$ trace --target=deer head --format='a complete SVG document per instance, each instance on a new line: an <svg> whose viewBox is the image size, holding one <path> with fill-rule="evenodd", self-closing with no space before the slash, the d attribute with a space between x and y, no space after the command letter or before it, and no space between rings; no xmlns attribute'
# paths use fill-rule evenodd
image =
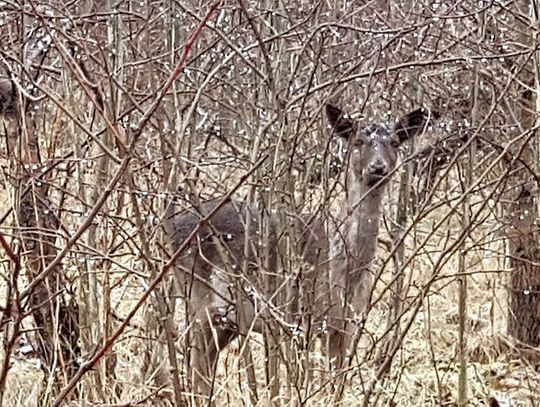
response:
<svg viewBox="0 0 540 407"><path fill-rule="evenodd" d="M436 114L422 108L415 110L401 117L393 127L381 124L360 123L348 117L337 107L327 104L326 113L335 134L345 139L349 143L350 167L356 180L371 188L377 186L383 186L389 179L388 175L393 172L396 166L399 148L403 143L419 134L423 129L431 116L435 118Z"/></svg>

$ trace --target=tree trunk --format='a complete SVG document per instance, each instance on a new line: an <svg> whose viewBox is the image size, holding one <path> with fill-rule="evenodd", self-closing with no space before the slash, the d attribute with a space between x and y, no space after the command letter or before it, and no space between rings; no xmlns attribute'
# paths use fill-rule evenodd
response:
<svg viewBox="0 0 540 407"><path fill-rule="evenodd" d="M51 209L48 184L38 178L42 168L36 136L30 119L25 122L18 121L17 132L20 148L15 150L21 151L20 157L14 156L14 164L19 181L15 191L16 199L16 213L18 224L18 234L21 244L21 254L29 282L33 281L57 255L56 241L59 219ZM79 335L78 324L78 308L75 301L66 299L68 291L65 275L58 267L50 276L37 285L29 297L29 305L36 329L34 346L39 355L48 385L44 390L42 402L45 404L50 395L49 389L58 390L64 380L68 380L77 368L77 359L79 355L78 340Z"/></svg>
<svg viewBox="0 0 540 407"><path fill-rule="evenodd" d="M44 271L57 254L57 233L60 225L59 214L51 201L50 185L44 174L44 165L40 151L40 144L36 133L33 113L29 113L27 103L21 95L17 95L16 86L6 87L10 92L8 99L16 103L16 109L12 109L10 114L0 108L0 114L5 113L8 126L8 149L11 160L10 165L13 176L13 205L15 216L14 234L19 240L19 253L27 279L30 284ZM41 360L41 366L45 376L46 384L43 389L40 402L45 406L49 401L78 368L77 361L80 355L78 344L79 333L78 322L78 307L67 285L67 280L61 267L57 267L50 275L35 286L28 296L28 304L18 304L19 307L28 306L35 325L33 344ZM44 50L38 50L31 56L27 56L29 67Z"/></svg>
<svg viewBox="0 0 540 407"><path fill-rule="evenodd" d="M509 260L512 271L510 275L508 287L508 334L519 341L532 346L538 346L540 342L540 249L538 227L538 218L537 195L538 185L533 189L531 185L532 177L530 172L525 169L518 169L516 176L511 177L513 188L511 192L511 203L507 206L509 223L507 230ZM538 158L533 144L538 143L536 130L534 129L536 112L538 111L538 97L530 89L540 90L537 70L532 66L538 63L537 51L530 62L531 70L525 69L522 75L522 83L530 84L530 88L522 91L520 97L521 110L519 113L524 146L519 157L533 169L537 169ZM522 39L523 45L535 46L538 36L534 28L521 27L524 33ZM532 13L531 27L536 27L536 6L534 2L530 10L529 1L523 1L522 8L525 15ZM534 72L535 77L530 73Z"/></svg>
<svg viewBox="0 0 540 407"><path fill-rule="evenodd" d="M516 339L531 346L540 346L540 250L538 228L534 221L538 218L537 208L535 204L535 197L526 186L521 186L518 195L510 206L512 210L508 239L510 259L512 270L510 275L509 288L508 333Z"/></svg>

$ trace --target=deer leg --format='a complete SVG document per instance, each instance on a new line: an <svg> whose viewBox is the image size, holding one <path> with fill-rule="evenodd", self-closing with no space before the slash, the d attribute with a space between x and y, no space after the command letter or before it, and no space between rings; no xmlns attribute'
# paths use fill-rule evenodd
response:
<svg viewBox="0 0 540 407"><path fill-rule="evenodd" d="M346 359L347 349L349 344L348 331L348 322L347 324L348 315L347 310L341 305L336 304L342 304L344 295L336 286L331 292L331 302L332 306L329 310L327 342L327 350L330 362L329 365L331 370L336 373L344 367Z"/></svg>
<svg viewBox="0 0 540 407"><path fill-rule="evenodd" d="M330 331L328 334L328 341L327 345L328 349L328 354L330 361L330 369L336 372L337 371L344 367L345 358L349 342L346 332L336 329L330 329Z"/></svg>
<svg viewBox="0 0 540 407"><path fill-rule="evenodd" d="M211 404L209 400L213 392L213 385L219 352L227 346L237 335L236 330L226 321L222 317L218 309L205 312L205 316L200 318L192 330L192 335L190 357L190 362L192 389L202 396Z"/></svg>

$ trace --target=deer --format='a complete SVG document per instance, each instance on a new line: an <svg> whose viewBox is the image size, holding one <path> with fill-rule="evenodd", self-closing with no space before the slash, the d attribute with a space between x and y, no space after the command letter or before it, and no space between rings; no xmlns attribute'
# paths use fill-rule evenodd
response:
<svg viewBox="0 0 540 407"><path fill-rule="evenodd" d="M383 196L388 182L396 171L400 146L423 131L429 121L438 115L423 107L400 117L393 125L362 123L351 118L336 106L327 103L325 110L333 135L344 139L348 145L348 160L346 179L346 201L337 220L329 220L307 214L295 223L301 231L299 243L304 262L312 266L310 284L325 284L329 289L318 290L326 295L315 307L324 307L324 321L315 321L325 326L327 352L336 369L342 366L353 337L358 328L358 319L367 311L374 282L372 264L376 251ZM192 385L203 395L211 395L212 379L220 351L226 348L236 337L254 332L262 332L268 320L276 317L278 307L272 305L274 292L264 289L269 280L264 275L275 274L278 269L279 219L269 213L265 229L260 207L237 200L229 200L218 209L208 223L200 227L188 250L176 261L175 276L180 292L186 305L186 317L189 327L190 364ZM171 250L176 250L199 223L203 216L214 210L220 201L215 199L201 203L196 211L179 208L173 202L168 206L163 221L165 236ZM288 316L280 314L278 318L287 321ZM267 261L261 261L263 252Z"/></svg>

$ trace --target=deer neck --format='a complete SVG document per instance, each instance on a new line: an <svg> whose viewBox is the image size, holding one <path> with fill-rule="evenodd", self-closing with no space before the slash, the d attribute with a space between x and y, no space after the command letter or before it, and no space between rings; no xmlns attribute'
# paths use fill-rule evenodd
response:
<svg viewBox="0 0 540 407"><path fill-rule="evenodd" d="M370 269L376 249L382 198L384 191L384 186L377 188L364 188L360 182L349 182L347 204L342 213L339 225L333 236L331 251L331 276L332 286L337 289L332 294L334 303L339 307L348 303L352 310L359 312L363 311L368 304L373 282L373 276Z"/></svg>
<svg viewBox="0 0 540 407"><path fill-rule="evenodd" d="M349 192L347 210L347 215L348 219L345 223L347 227L346 237L348 249L358 267L366 267L370 265L375 253L379 228L379 222L381 214L381 203L385 188L382 185L377 188L370 188L354 183Z"/></svg>

